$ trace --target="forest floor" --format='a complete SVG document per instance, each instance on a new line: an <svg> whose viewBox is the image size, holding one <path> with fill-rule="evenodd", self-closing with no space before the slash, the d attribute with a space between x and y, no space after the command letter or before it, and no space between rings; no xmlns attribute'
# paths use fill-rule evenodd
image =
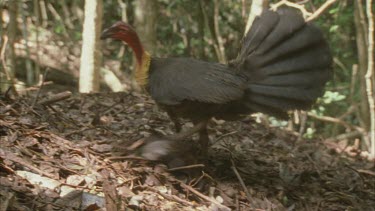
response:
<svg viewBox="0 0 375 211"><path fill-rule="evenodd" d="M185 148L175 154L185 159L186 167L172 169L160 162L150 162L137 156L137 149L144 138L154 134L173 134L173 126L165 113L160 111L149 97L135 93L110 93L75 95L50 93L42 94L37 98L36 91L21 97L0 96L0 210L105 210L154 210L330 210L375 210L375 165L358 155L361 153L353 149L350 156L335 143L322 140L298 140L298 137L284 130L270 127L257 123L250 117L234 122L215 121L210 124L209 128L212 145L209 151L209 160L204 168L195 158L195 137L180 146L190 145L190 148ZM183 128L192 127L187 122Z"/></svg>

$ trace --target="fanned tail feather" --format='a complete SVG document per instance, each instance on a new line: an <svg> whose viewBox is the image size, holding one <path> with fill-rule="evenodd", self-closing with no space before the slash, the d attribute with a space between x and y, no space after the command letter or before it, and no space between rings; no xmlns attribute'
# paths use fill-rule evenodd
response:
<svg viewBox="0 0 375 211"><path fill-rule="evenodd" d="M281 8L275 12L271 11L264 11L262 15L255 20L251 29L244 38L243 44L238 57L233 63L236 66L239 73L247 77L249 81L244 102L244 106L253 112L261 112L270 114L274 116L284 118L288 110L297 109L308 109L323 92L324 85L331 77L331 67L332 59L329 48L324 38L322 33L317 27L310 23L306 23L303 18L295 9L285 8Z"/></svg>

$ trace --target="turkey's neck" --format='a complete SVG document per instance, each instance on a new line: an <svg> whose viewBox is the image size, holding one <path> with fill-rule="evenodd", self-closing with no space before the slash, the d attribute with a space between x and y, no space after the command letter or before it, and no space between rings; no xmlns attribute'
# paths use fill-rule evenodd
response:
<svg viewBox="0 0 375 211"><path fill-rule="evenodd" d="M135 68L133 73L138 84L140 87L145 88L148 83L148 77L151 59L151 58L150 54L146 51L144 49L142 45L137 36L136 36L129 42L127 42L129 46L133 49L137 62L136 68Z"/></svg>
<svg viewBox="0 0 375 211"><path fill-rule="evenodd" d="M140 87L145 88L148 83L149 70L150 68L151 58L150 54L146 51L143 51L141 58L142 59L137 59L137 65L134 71L134 75L137 82Z"/></svg>

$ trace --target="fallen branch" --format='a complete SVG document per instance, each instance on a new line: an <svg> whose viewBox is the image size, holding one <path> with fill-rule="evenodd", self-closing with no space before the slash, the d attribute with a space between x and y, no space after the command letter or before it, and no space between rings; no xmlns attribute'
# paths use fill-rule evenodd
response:
<svg viewBox="0 0 375 211"><path fill-rule="evenodd" d="M23 159L15 154L14 153L3 150L0 153L0 157L5 160L9 160L19 164L39 174L39 175L46 176L50 178L56 178L56 176L54 175L39 169L32 164Z"/></svg>
<svg viewBox="0 0 375 211"><path fill-rule="evenodd" d="M230 208L226 206L221 204L217 201L216 200L209 197L203 194L196 190L192 187L183 183L184 182L180 182L180 186L188 190L196 195L201 198L216 205L217 205L220 210L229 210L227 211L231 210Z"/></svg>
<svg viewBox="0 0 375 211"><path fill-rule="evenodd" d="M49 69L47 68L44 73L43 76L43 78L40 86L36 96L33 101L32 106L33 107L35 106L37 102L40 95L42 89L45 83L46 78L48 74Z"/></svg>
<svg viewBox="0 0 375 211"><path fill-rule="evenodd" d="M251 195L248 190L243 180L236 167L233 159L231 159L232 166L231 167L236 176L240 183L246 195L246 197L249 203L251 202L251 197L250 197Z"/></svg>
<svg viewBox="0 0 375 211"><path fill-rule="evenodd" d="M41 105L45 105L44 106L52 104L57 102L62 101L71 97L72 95L73 94L69 91L64 91L66 92L63 92L56 94L49 98L44 100L42 100L38 103Z"/></svg>
<svg viewBox="0 0 375 211"><path fill-rule="evenodd" d="M110 174L108 170L107 169L103 169L100 173L103 178L103 191L105 199L105 204L106 210L112 210L114 211L119 210L117 206L119 199L118 193L116 190L116 185L112 178L111 179Z"/></svg>
<svg viewBox="0 0 375 211"><path fill-rule="evenodd" d="M342 140L347 139L358 138L362 136L363 134L363 133L356 131L352 131L354 132L351 132L343 134L337 135L337 136L326 139L326 141Z"/></svg>
<svg viewBox="0 0 375 211"><path fill-rule="evenodd" d="M156 189L150 186L142 186L142 187L154 192L167 199L171 201L174 201L178 203L182 204L186 206L196 207L196 205L190 202L180 198L175 195L171 195L163 193Z"/></svg>
<svg viewBox="0 0 375 211"><path fill-rule="evenodd" d="M189 169L196 168L203 168L206 166L203 164L193 164L195 165L191 165L178 167L168 169L168 171L176 171Z"/></svg>
<svg viewBox="0 0 375 211"><path fill-rule="evenodd" d="M37 47L37 43L29 40L26 47L25 45L25 41L21 40L14 44L16 57L26 58L32 60L41 66L48 67L55 70L59 70L60 74L54 73L58 71L51 71L48 80L60 81L60 83L68 81L77 83L76 80L79 76L80 57L71 52L79 52L81 51L74 46L62 46L57 43L53 43L54 36L46 40L50 43L41 43L39 50ZM129 83L122 83L119 77L123 80L127 80L129 78L121 71L116 71L116 74L111 70L118 69L119 63L118 61L110 60L106 60L106 62L100 70L101 77L104 83L113 91L123 91L131 88L125 85ZM27 53L27 49L29 49L29 53Z"/></svg>
<svg viewBox="0 0 375 211"><path fill-rule="evenodd" d="M3 114L7 113L8 111L12 111L13 113L14 114L18 116L20 115L18 111L13 108L13 105L7 105L1 102L0 101L0 105L4 106L4 108L0 110L0 113Z"/></svg>
<svg viewBox="0 0 375 211"><path fill-rule="evenodd" d="M357 171L361 173L367 174L373 176L375 176L375 172L370 170L364 169L358 169Z"/></svg>

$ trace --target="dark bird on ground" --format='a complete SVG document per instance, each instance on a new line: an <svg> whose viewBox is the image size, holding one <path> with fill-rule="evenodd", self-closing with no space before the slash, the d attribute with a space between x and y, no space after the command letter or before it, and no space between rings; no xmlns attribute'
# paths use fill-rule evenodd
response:
<svg viewBox="0 0 375 211"><path fill-rule="evenodd" d="M237 58L227 64L208 62L192 58L160 58L152 57L143 47L134 29L127 23L117 22L102 33L101 39L110 38L123 41L133 49L137 62L135 70L135 78L138 84L147 91L160 107L164 109L175 124L177 131L181 129L178 119L183 118L189 119L195 124L203 125L199 132L203 152L207 151L208 143L207 122L213 117L226 120L234 120L255 112L260 112L280 118L288 118L287 111L297 109L309 109L316 99L322 95L325 83L330 79L332 74L331 67L332 59L328 45L323 36L322 32L313 24L305 21L299 12L290 8L280 8L276 11L265 10L253 23L252 27L243 39Z"/></svg>

